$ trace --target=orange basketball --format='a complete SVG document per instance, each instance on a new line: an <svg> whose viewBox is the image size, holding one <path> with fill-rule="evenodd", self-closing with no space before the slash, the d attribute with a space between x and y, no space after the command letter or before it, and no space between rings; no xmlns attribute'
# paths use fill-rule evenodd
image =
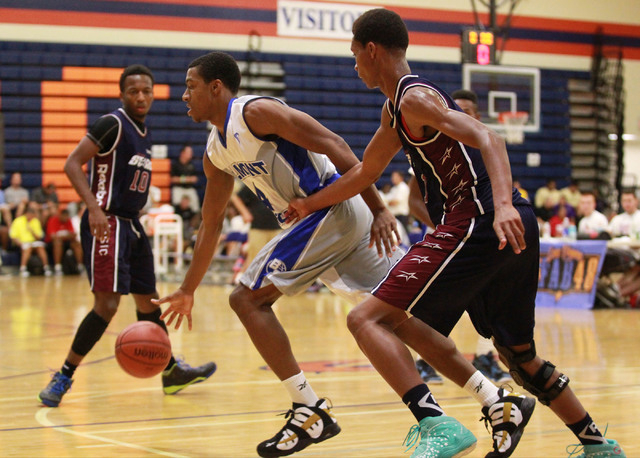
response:
<svg viewBox="0 0 640 458"><path fill-rule="evenodd" d="M171 345L168 335L158 324L148 321L138 321L125 328L118 336L115 345L115 353L116 359L123 370L134 377L143 378L148 378L158 374L164 370L171 358Z"/></svg>

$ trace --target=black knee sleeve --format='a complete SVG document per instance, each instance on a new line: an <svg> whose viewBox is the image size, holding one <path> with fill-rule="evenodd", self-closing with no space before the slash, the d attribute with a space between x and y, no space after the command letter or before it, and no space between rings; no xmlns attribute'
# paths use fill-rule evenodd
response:
<svg viewBox="0 0 640 458"><path fill-rule="evenodd" d="M78 329L71 347L72 351L81 356L85 356L93 347L97 341L101 338L109 323L102 318L92 309L83 320Z"/></svg>
<svg viewBox="0 0 640 458"><path fill-rule="evenodd" d="M554 374L555 367L552 363L545 361L538 371L532 376L522 369L520 365L534 359L536 355L535 344L532 340L530 349L523 352L515 352L508 348L495 344L496 348L506 359L509 367L509 371L514 381L539 399L541 403L548 406L569 384L569 379L565 374L560 374L550 387L546 388L548 382Z"/></svg>
<svg viewBox="0 0 640 458"><path fill-rule="evenodd" d="M155 323L162 327L167 334L168 332L166 325L164 321L160 319L162 312L160 307L153 312L149 313L143 313L139 311L136 311L137 319L139 321L150 321Z"/></svg>

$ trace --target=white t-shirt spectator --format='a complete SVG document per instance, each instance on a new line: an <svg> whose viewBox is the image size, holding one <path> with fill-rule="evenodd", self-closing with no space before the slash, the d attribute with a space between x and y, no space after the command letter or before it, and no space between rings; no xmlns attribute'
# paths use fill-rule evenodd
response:
<svg viewBox="0 0 640 458"><path fill-rule="evenodd" d="M613 217L609 224L609 231L614 237L623 236L633 236L640 231L640 210L637 210L632 214L624 212Z"/></svg>
<svg viewBox="0 0 640 458"><path fill-rule="evenodd" d="M587 234L590 236L594 236L602 232L608 231L609 223L605 215L595 209L589 216L584 216L580 221L578 227L578 234Z"/></svg>

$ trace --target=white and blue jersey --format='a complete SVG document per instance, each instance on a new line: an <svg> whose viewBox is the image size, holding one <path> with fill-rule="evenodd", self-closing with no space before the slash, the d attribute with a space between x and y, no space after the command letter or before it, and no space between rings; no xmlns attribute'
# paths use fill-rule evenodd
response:
<svg viewBox="0 0 640 458"><path fill-rule="evenodd" d="M223 134L214 128L209 136L206 152L209 159L214 166L239 179L272 211L285 230L263 247L241 278L241 283L253 290L273 283L283 294L292 295L304 291L318 278L335 292L353 301L358 301L376 286L391 266L391 259L378 257L376 249L368 249L370 229L373 217L360 195L346 201L314 213L287 228L284 215L290 201L297 197L307 197L340 178L334 165L325 155L315 153L277 136L259 137L252 133L244 117L244 107L259 96L244 96L230 101Z"/></svg>

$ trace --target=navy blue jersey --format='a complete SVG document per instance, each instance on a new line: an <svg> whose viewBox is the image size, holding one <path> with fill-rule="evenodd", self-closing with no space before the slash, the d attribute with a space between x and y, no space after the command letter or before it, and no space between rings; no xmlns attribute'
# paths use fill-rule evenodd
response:
<svg viewBox="0 0 640 458"><path fill-rule="evenodd" d="M152 169L151 162L151 141L146 126L135 122L120 108L104 116L115 118L118 128L116 139L112 147L105 150L101 148L97 155L93 158L90 169L90 187L100 206L105 212L128 218L136 218L147 201ZM101 145L89 132L89 137L100 146Z"/></svg>
<svg viewBox="0 0 640 458"><path fill-rule="evenodd" d="M493 201L490 180L480 150L468 146L438 131L429 138L418 138L413 136L406 127L400 108L402 98L408 89L418 86L430 89L439 97L444 106L461 111L451 97L431 82L416 75L405 75L398 82L395 94L395 106L388 98L385 105L391 119L391 127L396 129L406 154L412 167L426 201L427 209L433 222L437 224L471 218L493 211ZM513 198L514 204L528 204L514 187Z"/></svg>

